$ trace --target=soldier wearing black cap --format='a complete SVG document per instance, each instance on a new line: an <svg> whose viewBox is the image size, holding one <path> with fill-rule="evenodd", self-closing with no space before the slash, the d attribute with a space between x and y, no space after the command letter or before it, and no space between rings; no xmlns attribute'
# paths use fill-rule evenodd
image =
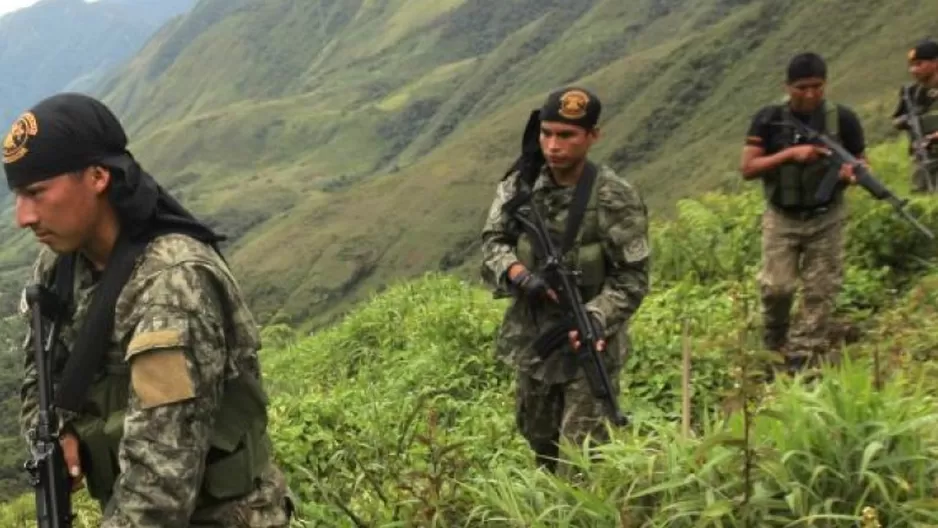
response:
<svg viewBox="0 0 938 528"><path fill-rule="evenodd" d="M517 370L516 422L535 454L536 463L555 472L562 439L580 445L589 435L595 443L607 440L602 401L593 396L581 370L575 365L574 350L580 346L575 331L570 331L567 316L558 304L556 294L537 273L541 260L531 240L509 212L514 198L524 189L531 189L531 199L517 210L536 206L550 230L558 234L557 246L580 272L578 282L586 307L604 341L600 346L609 376L618 395L618 377L629 346L627 325L648 291L649 254L647 211L637 189L607 166L592 163L587 154L598 139L601 104L597 95L581 87L569 87L551 93L541 108L532 112L525 134L522 156L497 186L496 194L481 234L483 255L482 278L501 296L513 297L500 329L496 344L496 354Z"/></svg>
<svg viewBox="0 0 938 528"><path fill-rule="evenodd" d="M917 193L938 191L938 141L938 103L938 42L926 40L908 51L908 69L915 82L900 88L898 105L892 116L895 128L909 132L911 141L924 141L928 146L929 159L921 166L915 164L912 168L912 191ZM923 137L919 138L911 137L912 130L909 125L910 111L906 102L907 97L913 106L912 110L919 120ZM913 150L910 143L910 155Z"/></svg>
<svg viewBox="0 0 938 528"><path fill-rule="evenodd" d="M43 285L54 296L57 313L41 309L46 320L56 320L62 331L54 351L53 377L57 382L52 402L58 415L57 432L75 488L86 485L103 510L102 528L178 527L198 524L232 526L287 526L291 502L284 477L274 463L267 430L266 398L261 386L256 325L216 244L222 239L169 196L130 154L122 126L107 107L91 97L67 93L45 99L17 119L3 141L3 162L8 184L15 196L15 215L18 226L32 230L42 246L29 283ZM37 423L37 374L30 346L35 337L30 327L24 347L25 377L22 388L21 429L30 443ZM24 292L21 311L33 311Z"/></svg>
<svg viewBox="0 0 938 528"><path fill-rule="evenodd" d="M762 221L762 268L758 275L762 305L764 347L785 356L788 369L792 371L803 368L812 360L827 357L829 328L834 302L843 281L843 231L846 219L842 188L838 187L830 201L821 204L815 197L821 182L831 171L836 171L846 183L856 182L852 167L833 165L823 147L803 143L792 127L782 126L786 121L799 120L828 135L859 159L864 160L865 142L863 129L857 115L849 108L825 98L827 68L824 60L816 53L801 53L790 59L786 82L787 99L784 103L767 105L758 111L752 120L741 156L741 174L746 181L761 181L766 203ZM799 277L803 284L802 316L797 327L789 333L790 314Z"/></svg>

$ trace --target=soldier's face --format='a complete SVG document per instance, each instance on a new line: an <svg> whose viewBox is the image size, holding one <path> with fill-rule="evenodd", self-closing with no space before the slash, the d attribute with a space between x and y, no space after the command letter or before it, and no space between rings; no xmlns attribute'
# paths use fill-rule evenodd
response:
<svg viewBox="0 0 938 528"><path fill-rule="evenodd" d="M913 60L909 62L909 72L918 82L926 82L933 78L938 70L938 61L932 60Z"/></svg>
<svg viewBox="0 0 938 528"><path fill-rule="evenodd" d="M78 250L87 244L101 218L105 200L104 195L110 175L105 169L90 168L78 173L67 173L14 190L15 198L15 216L18 227L31 229L40 243L44 244L57 253L66 253Z"/></svg>
<svg viewBox="0 0 938 528"><path fill-rule="evenodd" d="M792 82L786 85L791 108L796 112L809 113L817 109L823 100L826 81L822 78L804 78Z"/></svg>
<svg viewBox="0 0 938 528"><path fill-rule="evenodd" d="M585 159L591 146L598 138L598 128L588 131L581 127L564 123L552 122L542 122L540 133L540 145L548 166L553 170L563 170L572 168Z"/></svg>

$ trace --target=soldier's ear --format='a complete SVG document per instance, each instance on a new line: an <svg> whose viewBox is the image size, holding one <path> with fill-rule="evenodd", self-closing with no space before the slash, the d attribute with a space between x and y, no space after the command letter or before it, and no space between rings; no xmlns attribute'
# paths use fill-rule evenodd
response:
<svg viewBox="0 0 938 528"><path fill-rule="evenodd" d="M588 134L593 143L599 140L601 136L601 129L598 127L594 127L593 129L588 132Z"/></svg>

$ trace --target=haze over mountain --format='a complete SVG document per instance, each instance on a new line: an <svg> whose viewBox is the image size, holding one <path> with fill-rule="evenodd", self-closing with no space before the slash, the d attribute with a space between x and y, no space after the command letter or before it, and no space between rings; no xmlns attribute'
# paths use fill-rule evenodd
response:
<svg viewBox="0 0 938 528"><path fill-rule="evenodd" d="M131 60L93 88L125 121L136 157L188 206L233 237L226 250L260 319L320 325L388 282L438 268L473 275L478 267L478 234L498 179L515 155L528 110L539 105L547 91L566 83L582 83L599 93L603 101L603 137L594 154L637 184L659 219L681 197L736 183L739 149L751 116L761 105L781 99L784 66L792 54L811 48L829 60L831 97L854 107L864 120L871 142L885 137L896 88L906 80L905 51L933 28L938 2L918 0L887 4L866 0L831 2L759 0L432 0L267 0L201 0L186 15L167 22ZM10 309L16 287L34 252L32 238L3 224L0 230L0 306Z"/></svg>
<svg viewBox="0 0 938 528"><path fill-rule="evenodd" d="M88 91L108 69L133 56L154 32L172 17L185 12L196 0L100 0L91 4L80 0L42 0L31 6L0 17L0 122L5 126L25 108L44 97L61 90Z"/></svg>

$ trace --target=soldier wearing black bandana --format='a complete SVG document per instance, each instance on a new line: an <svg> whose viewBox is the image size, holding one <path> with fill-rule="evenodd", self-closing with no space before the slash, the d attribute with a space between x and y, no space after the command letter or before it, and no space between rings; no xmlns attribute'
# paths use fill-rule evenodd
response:
<svg viewBox="0 0 938 528"><path fill-rule="evenodd" d="M127 139L119 121L103 103L83 95L66 93L45 99L16 119L3 141L3 162L8 185L15 195L15 220L20 228L32 230L42 247L27 286L42 285L49 301L36 307L24 292L21 309L28 322L34 310L61 329L48 356L54 388L51 404L57 416L52 433L59 440L73 489L84 485L102 509L101 528L173 528L191 526L288 527L292 501L285 479L275 462L267 427L267 400L261 382L256 324L216 244L223 239L189 213L157 184L127 150ZM37 334L28 326L23 347L24 371L20 420L23 435L32 444L39 418L38 375L32 351Z"/></svg>

